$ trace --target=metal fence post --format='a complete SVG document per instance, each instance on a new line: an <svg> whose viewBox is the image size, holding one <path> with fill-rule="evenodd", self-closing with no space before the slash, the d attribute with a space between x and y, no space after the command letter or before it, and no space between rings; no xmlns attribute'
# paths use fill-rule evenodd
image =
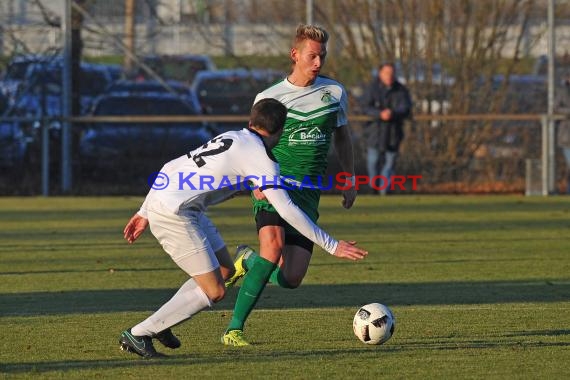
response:
<svg viewBox="0 0 570 380"><path fill-rule="evenodd" d="M71 114L71 99L72 95L71 72L71 61L72 37L71 33L72 23L72 0L66 0L64 3L64 16L62 24L62 29L64 36L62 75L62 115L63 117L61 127L61 189L63 193L67 193L71 191L72 182L71 159L71 124L68 120Z"/></svg>
<svg viewBox="0 0 570 380"><path fill-rule="evenodd" d="M41 176L42 192L42 196L49 196L50 170L50 145L49 126L46 118L43 115L40 120L41 142Z"/></svg>
<svg viewBox="0 0 570 380"><path fill-rule="evenodd" d="M548 164L547 168L548 180L548 188L549 194L557 194L556 183L556 160L555 155L556 153L555 138L556 122L554 117L548 117Z"/></svg>
<svg viewBox="0 0 570 380"><path fill-rule="evenodd" d="M543 197L549 195L549 146L550 146L549 141L550 134L549 133L549 119L548 115L543 114L541 117L541 133L542 137L541 146L541 160L542 192Z"/></svg>

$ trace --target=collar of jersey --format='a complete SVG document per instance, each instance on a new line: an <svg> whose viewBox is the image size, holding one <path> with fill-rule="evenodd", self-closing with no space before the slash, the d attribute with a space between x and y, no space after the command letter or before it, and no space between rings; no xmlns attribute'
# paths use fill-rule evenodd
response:
<svg viewBox="0 0 570 380"><path fill-rule="evenodd" d="M247 131L257 136L261 141L262 142L268 156L272 161L277 162L277 160L270 149L269 150L266 144L262 135L255 131L249 128L243 128Z"/></svg>
<svg viewBox="0 0 570 380"><path fill-rule="evenodd" d="M284 82L286 86L292 89L299 90L305 90L314 88L318 83L321 77L322 76L318 75L314 82L311 85L307 86L298 86L290 82L287 75L284 79Z"/></svg>

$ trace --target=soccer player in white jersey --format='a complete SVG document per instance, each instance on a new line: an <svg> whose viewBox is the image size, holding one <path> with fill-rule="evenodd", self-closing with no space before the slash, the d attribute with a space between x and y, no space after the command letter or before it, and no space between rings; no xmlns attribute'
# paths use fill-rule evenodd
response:
<svg viewBox="0 0 570 380"><path fill-rule="evenodd" d="M119 340L120 348L147 358L161 356L154 348L151 338L157 338L165 347L178 348L181 342L175 337L170 328L190 318L197 313L222 299L226 289L224 281L234 273L233 263L217 230L204 213L208 206L225 201L243 189L262 188L267 198L284 219L313 242L337 257L352 260L363 259L368 253L356 246L355 242L337 241L313 223L291 200L282 186L279 175L279 166L271 153L282 132L287 110L283 104L274 99L264 99L253 105L248 128L221 134L195 150L164 165L138 212L131 218L124 230L124 237L131 244L143 233L147 226L176 264L190 276L174 296L157 311L142 322L122 332Z"/></svg>
<svg viewBox="0 0 570 380"><path fill-rule="evenodd" d="M257 95L254 103L266 98L275 98L287 107L288 111L283 134L272 152L280 165L282 175L303 183L310 179L312 184L318 184L326 172L328 150L333 142L342 170L351 174L351 179L354 185L354 172L353 153L350 130L347 124L348 103L346 91L340 83L329 78L319 75L327 54L328 33L322 28L314 25L299 25L293 40L290 55L293 65L292 73L281 81ZM254 209L260 244L259 254L246 246L238 246L235 275L226 284L231 287L240 277L245 276L234 309L233 317L221 339L224 345L244 346L249 344L243 337L244 324L268 281L285 288L295 288L300 285L307 271L314 244L281 218L270 200L264 198L262 191L254 191ZM320 191L317 187L290 190L289 194L294 203L308 215L313 222L317 222ZM348 209L353 206L356 196L356 190L352 187L343 192L343 206Z"/></svg>

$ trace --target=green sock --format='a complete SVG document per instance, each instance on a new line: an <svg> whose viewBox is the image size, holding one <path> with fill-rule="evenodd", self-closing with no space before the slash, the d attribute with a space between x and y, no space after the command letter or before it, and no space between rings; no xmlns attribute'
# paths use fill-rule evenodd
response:
<svg viewBox="0 0 570 380"><path fill-rule="evenodd" d="M245 322L250 313L253 309L266 285L271 273L274 269L276 265L269 261L261 257L257 257L252 265L247 267L250 268L245 276L236 301L232 318L226 331L235 330L243 330Z"/></svg>
<svg viewBox="0 0 570 380"><path fill-rule="evenodd" d="M283 288L289 288L289 289L293 288L286 280L283 275L278 265L276 267L271 274L269 281L271 283L279 286ZM252 268L257 258L260 257L258 253L252 250L244 260L245 265L246 269Z"/></svg>
<svg viewBox="0 0 570 380"><path fill-rule="evenodd" d="M253 266L258 257L260 257L258 253L252 249L251 251L244 256L244 267L248 270L251 268L253 268Z"/></svg>

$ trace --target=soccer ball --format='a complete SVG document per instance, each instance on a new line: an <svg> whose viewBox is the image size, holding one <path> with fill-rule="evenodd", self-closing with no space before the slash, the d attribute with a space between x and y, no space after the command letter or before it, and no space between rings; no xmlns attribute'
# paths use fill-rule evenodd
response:
<svg viewBox="0 0 570 380"><path fill-rule="evenodd" d="M395 318L391 310L385 305L378 303L370 303L360 308L356 313L353 320L353 330L358 339L364 343L372 345L380 345L390 339L394 332L395 328Z"/></svg>

